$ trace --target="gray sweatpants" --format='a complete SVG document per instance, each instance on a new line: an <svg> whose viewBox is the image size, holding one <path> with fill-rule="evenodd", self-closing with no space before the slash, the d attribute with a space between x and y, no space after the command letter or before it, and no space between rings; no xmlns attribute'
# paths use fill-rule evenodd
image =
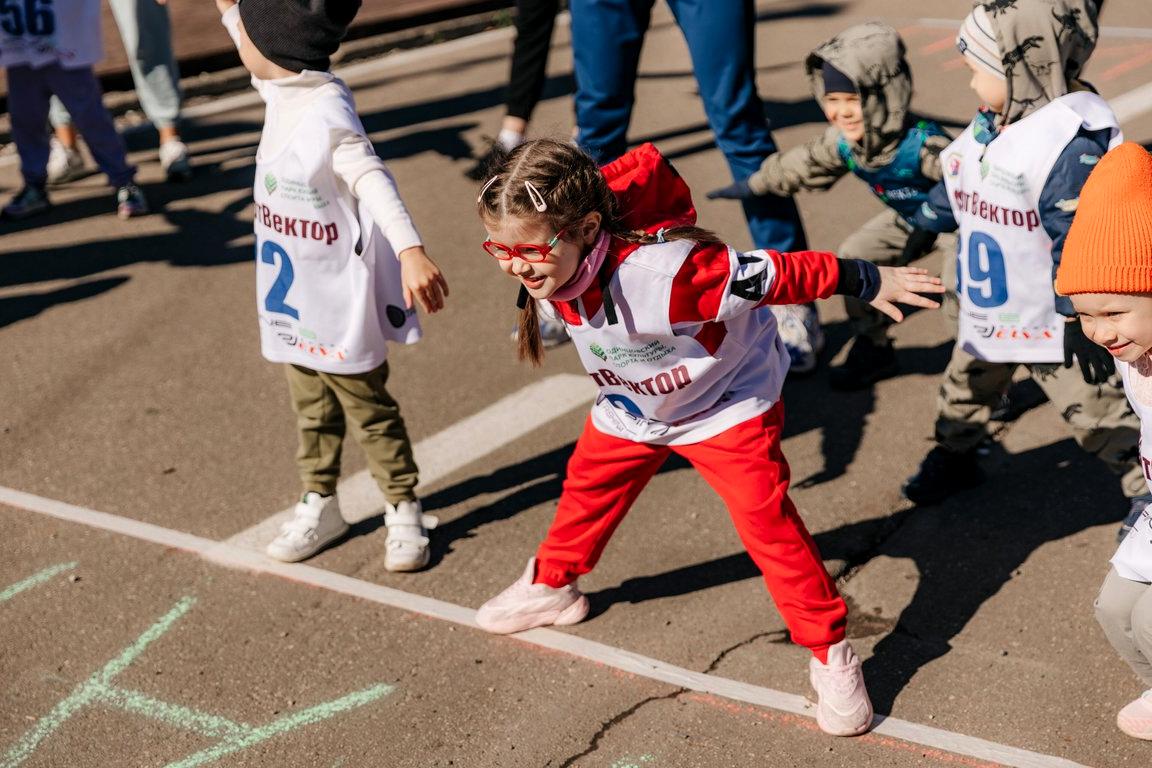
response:
<svg viewBox="0 0 1152 768"><path fill-rule="evenodd" d="M117 187L132 183L137 169L128 163L125 145L102 101L102 91L91 67L66 69L55 63L39 68L16 66L7 68L9 110L13 137L21 163L21 172L27 186L44 187L50 146L46 125L50 96L57 95L72 114L100 169L108 175L110 183Z"/></svg>
<svg viewBox="0 0 1152 768"><path fill-rule="evenodd" d="M1094 605L1096 617L1107 638L1117 653L1135 672L1147 687L1152 688L1152 589L1148 583L1128 580L1120 576L1114 569L1110 570L1104 581Z"/></svg>
<svg viewBox="0 0 1152 768"><path fill-rule="evenodd" d="M906 266L902 261L903 250L912 227L894 210L887 209L872 218L844 240L837 253L839 257L865 260L880 266ZM867 303L852 297L845 297L845 308L855 334L868 337L878 345L887 344L888 330L893 321ZM942 267L941 276L948 291L940 300L949 320L955 321L957 308L955 293L955 269L956 235L945 232L938 237L933 254L942 254Z"/></svg>
<svg viewBox="0 0 1152 768"><path fill-rule="evenodd" d="M179 118L181 103L178 67L172 50L169 12L166 5L161 5L154 0L108 0L126 51L131 74L141 107L152 124L158 129L174 126ZM71 124L69 109L54 98L51 105L50 118L53 126Z"/></svg>

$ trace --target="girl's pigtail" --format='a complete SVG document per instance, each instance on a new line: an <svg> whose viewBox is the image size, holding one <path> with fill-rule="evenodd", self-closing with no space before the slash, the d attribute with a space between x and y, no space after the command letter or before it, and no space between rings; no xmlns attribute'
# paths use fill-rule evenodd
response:
<svg viewBox="0 0 1152 768"><path fill-rule="evenodd" d="M677 227L663 228L657 233L649 233L642 230L618 230L612 232L616 237L627 242L642 245L649 245L677 240L691 240L700 244L723 243L719 236L709 230L694 226L681 226Z"/></svg>
<svg viewBox="0 0 1152 768"><path fill-rule="evenodd" d="M543 362L544 354L539 317L536 302L530 299L520 311L519 326L517 337L517 348L518 358L522 361L526 360L539 367Z"/></svg>

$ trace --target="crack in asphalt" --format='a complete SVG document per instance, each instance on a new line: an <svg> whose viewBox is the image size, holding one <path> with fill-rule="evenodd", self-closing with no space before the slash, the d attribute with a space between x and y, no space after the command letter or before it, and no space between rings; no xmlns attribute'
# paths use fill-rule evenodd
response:
<svg viewBox="0 0 1152 768"><path fill-rule="evenodd" d="M788 642L789 638L789 632L785 629L780 629L757 633L749 638L721 651L718 655L708 666L704 671L705 674L709 674L715 671L727 655L760 639L765 637L776 636L771 642Z"/></svg>
<svg viewBox="0 0 1152 768"><path fill-rule="evenodd" d="M674 699L690 691L686 688L681 687L668 694L649 697L644 699L606 721L602 723L599 729L592 737L586 749L579 753L568 758L560 764L558 768L569 768L578 760L598 750L601 741L612 728L626 720L647 704L654 702Z"/></svg>

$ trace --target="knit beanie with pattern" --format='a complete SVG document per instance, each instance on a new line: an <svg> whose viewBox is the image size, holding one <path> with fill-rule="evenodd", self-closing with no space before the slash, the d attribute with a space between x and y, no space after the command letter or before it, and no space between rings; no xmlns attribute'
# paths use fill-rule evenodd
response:
<svg viewBox="0 0 1152 768"><path fill-rule="evenodd" d="M962 22L956 41L957 48L963 55L979 68L1002 79L1006 77L999 45L997 41L995 29L984 7L976 5Z"/></svg>
<svg viewBox="0 0 1152 768"><path fill-rule="evenodd" d="M241 0L239 7L245 33L259 52L270 61L293 72L306 70L327 71L330 65L330 57L338 48L360 6L360 0Z"/></svg>
<svg viewBox="0 0 1152 768"><path fill-rule="evenodd" d="M1093 170L1081 191L1075 216L1066 238L1055 284L1056 292L1064 296L1082 293L1111 293L1134 294L1152 293L1152 156L1135 142L1125 142L1106 153Z"/></svg>

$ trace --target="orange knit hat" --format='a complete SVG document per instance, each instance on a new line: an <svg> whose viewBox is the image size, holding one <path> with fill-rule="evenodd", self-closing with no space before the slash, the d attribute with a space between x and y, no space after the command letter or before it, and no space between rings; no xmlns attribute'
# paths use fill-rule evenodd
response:
<svg viewBox="0 0 1152 768"><path fill-rule="evenodd" d="M1067 235L1055 284L1056 292L1062 295L1085 293L1152 293L1152 156L1137 143L1125 142L1106 153L1091 173L1081 192L1075 217Z"/></svg>

